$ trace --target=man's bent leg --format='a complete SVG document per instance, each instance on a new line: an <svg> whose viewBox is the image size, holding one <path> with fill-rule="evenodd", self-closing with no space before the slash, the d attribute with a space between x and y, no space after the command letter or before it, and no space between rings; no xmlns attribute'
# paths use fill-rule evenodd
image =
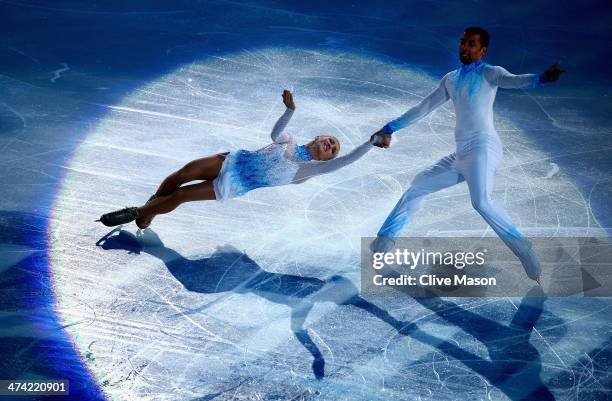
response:
<svg viewBox="0 0 612 401"><path fill-rule="evenodd" d="M535 280L539 278L541 270L540 263L532 248L532 244L515 226L503 208L498 205L491 199L491 195L494 179L495 170L500 160L496 151L478 150L459 163L459 168L467 182L473 207L485 220L502 240L521 261L528 276Z"/></svg>

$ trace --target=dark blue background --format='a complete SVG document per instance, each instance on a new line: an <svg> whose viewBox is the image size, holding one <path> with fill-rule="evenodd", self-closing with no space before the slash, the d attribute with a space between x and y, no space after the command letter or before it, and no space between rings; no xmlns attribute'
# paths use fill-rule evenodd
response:
<svg viewBox="0 0 612 401"><path fill-rule="evenodd" d="M72 400L96 399L100 396L57 322L52 305L47 254L50 211L72 151L77 147L89 127L103 117L104 110L93 103L113 104L138 87L184 64L246 49L282 46L345 50L399 64L405 64L438 77L457 66L457 43L464 26L480 25L489 29L492 39L487 59L490 63L502 65L512 72L540 72L559 57L568 72L559 84L545 90L561 99L559 105L581 116L583 124L602 133L595 138L583 138L550 122L527 97L499 97L497 106L529 135L529 128L535 128L532 138L543 150L560 156L554 161L571 174L581 191L590 199L596 217L606 227L611 227L610 184L602 185L601 177L609 177L612 167L610 151L575 155L585 141L605 149L612 147L610 59L612 16L610 2L508 2L422 1L354 2L320 1L298 2L265 1L251 2L215 1L112 1L100 2L15 0L0 2L0 103L7 105L0 112L0 243L29 250L0 274L0 303L2 328L8 334L0 339L0 378L59 377L72 380ZM62 67L65 62L71 70L52 83L52 72ZM23 122L19 115L35 116Z"/></svg>

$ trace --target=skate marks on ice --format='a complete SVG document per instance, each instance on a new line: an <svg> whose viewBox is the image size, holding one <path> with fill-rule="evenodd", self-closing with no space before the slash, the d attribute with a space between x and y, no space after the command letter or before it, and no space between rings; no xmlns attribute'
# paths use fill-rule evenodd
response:
<svg viewBox="0 0 612 401"><path fill-rule="evenodd" d="M41 214L16 210L0 210L0 324L0 352L3 357L0 366L3 377L16 378L34 377L43 378L60 378L71 381L70 394L77 399L103 400L95 382L84 367L65 330L91 324L91 319L76 320L58 324L53 297L52 272L48 263L47 236L48 217Z"/></svg>
<svg viewBox="0 0 612 401"><path fill-rule="evenodd" d="M549 179L556 175L560 170L558 165L555 163L551 163L553 162L549 163L550 167L550 169L542 179Z"/></svg>
<svg viewBox="0 0 612 401"><path fill-rule="evenodd" d="M417 171L453 151L454 116L448 104L396 138L390 151L376 149L340 173L315 178L304 184L257 190L228 203L198 202L184 205L168 216L158 216L153 227L179 260L227 263L228 268L214 268L216 280L195 281L182 277L200 271L196 268L174 270L135 241L131 250L109 251L95 245L107 232L100 226L83 228L81 223L110 210L143 203L165 176L196 157L243 148L256 149L270 143L269 129L283 110L280 95L283 88L293 88L298 110L287 129L301 144L326 132L340 138L345 152L424 97L436 84L436 80L415 71L347 53L274 48L223 56L185 66L134 92L117 105L94 105L108 111L104 120L90 132L70 163L53 212L51 228L53 276L59 314L64 322L87 318L92 323L68 329L81 356L106 393L119 398L144 399L150 393L165 399L189 399L222 392L246 381L231 393L269 398L280 391L288 397L312 390L312 398L394 399L454 399L454 390L478 398L505 399L503 385L481 373L496 369L465 366L448 344L444 350L410 336L398 335L397 322L419 324L417 333L429 333L485 360L491 352L464 327L451 324L424 305L404 298L359 304L338 304L352 298L304 303L324 288L338 288L345 294L352 292L358 276L361 237L373 235ZM597 228L581 192L560 173L549 180L540 180L549 170L549 156L532 147L529 140L508 120L500 120L507 161L496 182L494 198L501 202L522 229L534 235L592 234ZM552 322L567 332L549 340L550 331L531 337L539 355L520 369L541 369L540 378L555 395L564 390L556 381L559 374L580 377L574 370L575 354L586 354L606 343L603 333L589 343L578 341L583 329L570 324L585 308L594 312L580 324L596 332L603 307L595 300L575 306L571 316L549 299L537 323ZM414 220L412 235L488 235L485 223L471 208L466 186L458 186L430 197ZM503 300L463 300L457 306L508 327L520 303ZM215 253L219 244L233 244L236 265L270 279L263 291L236 289L248 276L232 267L227 252ZM170 375L177 380L171 389L161 386L162 377ZM368 309L372 303L387 314ZM291 298L285 291L302 291ZM284 279L295 286L283 287ZM458 382L456 372L466 379Z"/></svg>
<svg viewBox="0 0 612 401"><path fill-rule="evenodd" d="M438 338L424 330L420 330L415 323L398 320L385 310L359 296L358 288L348 279L337 275L324 280L264 271L251 257L229 245L220 246L210 257L192 260L165 246L154 230L146 230L140 238L126 231L113 230L98 241L97 245L106 250L124 250L135 253L147 253L162 261L173 277L183 285L186 290L206 294L221 294L229 291L238 294L254 294L271 302L284 305L290 308L291 321L290 326L295 337L312 356L312 373L318 380L326 376L325 359L319 347L304 326L309 313L319 303L330 302L343 307L355 307L384 322L397 331L397 335L408 336L437 350L441 353L462 362L469 368L486 378L490 385L498 388L511 399L523 399L528 395L545 399L555 399L540 379L541 362L539 352L529 341L532 331L542 312L544 297L537 297L539 289L534 288L530 297L524 299L509 325L504 325L462 308L452 302L439 299L417 299L419 303L449 323L459 327L484 344L489 353L489 359L480 357L460 347L451 340ZM198 308L198 313L206 313L204 308ZM182 314L191 314L191 310L184 310ZM354 350L358 355L361 350Z"/></svg>
<svg viewBox="0 0 612 401"><path fill-rule="evenodd" d="M50 82L53 83L54 83L62 76L61 74L69 70L70 70L70 68L67 63L61 63L59 64L63 67L62 68L52 71L53 76L50 78Z"/></svg>

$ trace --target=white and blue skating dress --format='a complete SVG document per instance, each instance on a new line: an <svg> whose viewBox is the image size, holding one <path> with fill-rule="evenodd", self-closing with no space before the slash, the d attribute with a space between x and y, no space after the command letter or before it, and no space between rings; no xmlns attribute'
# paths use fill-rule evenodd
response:
<svg viewBox="0 0 612 401"><path fill-rule="evenodd" d="M359 159L373 147L369 140L347 154L328 161L319 161L313 160L305 145L296 145L292 136L283 131L294 113L292 109L287 108L272 129L271 136L273 143L256 151L242 150L231 152L226 156L218 177L212 181L217 201L223 201L243 195L248 192L257 188L276 186L301 183L312 177L322 174L333 172Z"/></svg>

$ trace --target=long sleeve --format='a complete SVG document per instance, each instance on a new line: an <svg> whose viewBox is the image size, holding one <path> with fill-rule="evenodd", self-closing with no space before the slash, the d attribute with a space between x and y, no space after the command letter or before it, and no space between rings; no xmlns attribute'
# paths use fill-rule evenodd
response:
<svg viewBox="0 0 612 401"><path fill-rule="evenodd" d="M445 85L448 73L441 81L438 87L418 104L407 111L401 116L386 124L382 129L383 132L390 134L407 126L415 122L424 117L449 99L449 95Z"/></svg>
<svg viewBox="0 0 612 401"><path fill-rule="evenodd" d="M494 66L485 73L485 77L490 84L502 88L514 89L525 88L534 88L543 84L543 83L539 75L535 74L526 74L514 75L502 67L498 66Z"/></svg>
<svg viewBox="0 0 612 401"><path fill-rule="evenodd" d="M288 135L283 132L289 122L294 112L294 109L287 108L281 117L277 121L274 126L271 132L271 138L273 142L278 143L286 143L289 139Z"/></svg>
<svg viewBox="0 0 612 401"><path fill-rule="evenodd" d="M368 140L347 154L328 161L312 161L301 164L293 181L295 183L300 183L315 176L332 172L348 165L358 160L370 150L373 148L372 143Z"/></svg>

